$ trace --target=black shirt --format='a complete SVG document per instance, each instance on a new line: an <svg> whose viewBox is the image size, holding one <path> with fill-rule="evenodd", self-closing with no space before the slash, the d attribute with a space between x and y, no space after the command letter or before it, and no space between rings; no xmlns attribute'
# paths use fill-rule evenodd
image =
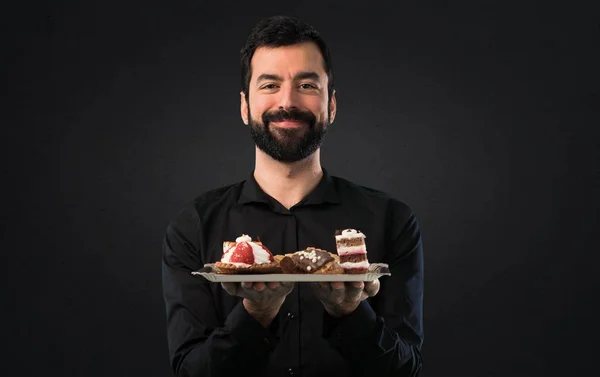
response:
<svg viewBox="0 0 600 377"><path fill-rule="evenodd" d="M162 270L164 299L166 304L168 343L172 368L177 376L304 376L308 377L325 376L418 376L422 363L420 351L423 338L422 313L423 291L423 254L420 230L414 214L407 205L379 191L354 184L344 179L331 176L324 170L324 176L316 188L300 202L288 210L260 188L252 174L247 180L202 194L181 211L167 229L164 241ZM244 233L259 239L275 254L293 252L312 246L335 252L335 230L348 228L360 230L365 234L369 262L389 263L391 275L380 278L381 289L377 295L362 302L355 312L339 320L329 316L306 283L297 283L269 328L262 327L245 309L241 303L242 299L228 295L218 283L212 283L190 272L221 259L224 241L233 241Z"/></svg>

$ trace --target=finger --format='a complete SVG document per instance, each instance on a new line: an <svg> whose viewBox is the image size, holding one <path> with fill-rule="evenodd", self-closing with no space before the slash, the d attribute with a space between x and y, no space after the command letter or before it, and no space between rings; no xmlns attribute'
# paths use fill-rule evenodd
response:
<svg viewBox="0 0 600 377"><path fill-rule="evenodd" d="M283 293L285 295L289 294L293 289L294 287L294 282L282 282L278 288L277 289Z"/></svg>
<svg viewBox="0 0 600 377"><path fill-rule="evenodd" d="M321 293L329 293L331 290L331 284L327 282L314 282L316 283L311 283L312 288L316 291L320 292Z"/></svg>
<svg viewBox="0 0 600 377"><path fill-rule="evenodd" d="M344 288L344 282L330 282L332 290L339 290Z"/></svg>
<svg viewBox="0 0 600 377"><path fill-rule="evenodd" d="M271 289L276 289L280 287L282 285L278 282L268 282L267 285L268 288Z"/></svg>
<svg viewBox="0 0 600 377"><path fill-rule="evenodd" d="M241 289L238 290L237 296L249 299L253 299L254 295L255 292L253 288L254 283L250 282L242 282L240 285Z"/></svg>
<svg viewBox="0 0 600 377"><path fill-rule="evenodd" d="M221 283L222 288L230 295L236 295L238 283L227 282L223 282L225 283Z"/></svg>
<svg viewBox="0 0 600 377"><path fill-rule="evenodd" d="M257 290L255 291L260 292L264 290L265 288L266 287L264 282L255 282L254 285L254 290Z"/></svg>
<svg viewBox="0 0 600 377"><path fill-rule="evenodd" d="M357 284L357 282L352 282L354 283L349 283L346 288L345 296L344 301L347 302L357 302L360 300L364 285L363 283Z"/></svg>
<svg viewBox="0 0 600 377"><path fill-rule="evenodd" d="M364 288L365 284L364 282L360 281L358 282L351 282L351 286L354 288L361 290Z"/></svg>
<svg viewBox="0 0 600 377"><path fill-rule="evenodd" d="M321 299L325 299L329 295L331 291L331 287L329 283L320 282L320 283L315 282L310 284L313 292L317 298Z"/></svg>
<svg viewBox="0 0 600 377"><path fill-rule="evenodd" d="M376 279L368 283L367 281L365 284L364 290L370 298L374 296L379 292L380 288L380 284L379 279Z"/></svg>
<svg viewBox="0 0 600 377"><path fill-rule="evenodd" d="M364 291L361 291L360 296L360 301L363 301L370 297L369 296L366 292L366 291L362 290Z"/></svg>
<svg viewBox="0 0 600 377"><path fill-rule="evenodd" d="M344 301L345 297L345 286L343 282L335 282L331 283L331 291L329 295L329 300L334 303L339 305L340 304Z"/></svg>

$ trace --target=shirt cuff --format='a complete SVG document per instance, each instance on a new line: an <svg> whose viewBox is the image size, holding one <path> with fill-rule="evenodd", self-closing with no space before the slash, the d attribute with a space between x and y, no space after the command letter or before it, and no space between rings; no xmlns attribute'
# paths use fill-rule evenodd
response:
<svg viewBox="0 0 600 377"><path fill-rule="evenodd" d="M277 327L278 316L275 317L269 328L264 328L255 318L250 315L240 301L229 314L225 322L225 327L229 330L232 337L241 344L248 344L254 346L258 344L265 345L263 346L271 352L276 346L278 341L275 335L275 330Z"/></svg>
<svg viewBox="0 0 600 377"><path fill-rule="evenodd" d="M361 339L368 338L374 335L377 323L377 317L375 312L367 301L363 300L354 312L342 318L335 318L331 316L324 310L323 335L334 347L338 348L347 342L351 342L354 339Z"/></svg>

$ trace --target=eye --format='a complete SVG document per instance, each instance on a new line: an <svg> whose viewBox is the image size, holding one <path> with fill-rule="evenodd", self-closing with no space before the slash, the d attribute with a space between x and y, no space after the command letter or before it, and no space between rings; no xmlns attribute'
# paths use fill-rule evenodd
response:
<svg viewBox="0 0 600 377"><path fill-rule="evenodd" d="M275 84L270 83L272 84L267 84L261 87L261 89L267 89L271 90L272 89L276 89L278 86Z"/></svg>
<svg viewBox="0 0 600 377"><path fill-rule="evenodd" d="M316 89L316 86L312 84L308 83L302 83L304 84L300 84L300 88L305 89Z"/></svg>

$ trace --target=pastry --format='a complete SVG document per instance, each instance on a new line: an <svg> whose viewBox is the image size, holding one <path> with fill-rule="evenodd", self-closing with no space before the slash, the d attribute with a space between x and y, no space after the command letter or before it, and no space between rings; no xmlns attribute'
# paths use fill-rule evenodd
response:
<svg viewBox="0 0 600 377"><path fill-rule="evenodd" d="M366 236L362 232L352 229L344 229L346 230L336 232L336 247L340 262L340 266L344 269L345 273L352 274L357 274L366 273L369 267L369 263L367 257L367 253L365 241Z"/></svg>
<svg viewBox="0 0 600 377"><path fill-rule="evenodd" d="M280 273L281 269L275 260L270 250L259 241L253 241L250 236L244 234L237 238L235 242L227 241L223 242L223 254L220 260L214 264L218 273L227 274L253 274Z"/></svg>
<svg viewBox="0 0 600 377"><path fill-rule="evenodd" d="M337 256L324 250L312 247L309 247L304 250L299 251L281 256L276 256L283 272L290 274L340 274L345 271L338 264Z"/></svg>

